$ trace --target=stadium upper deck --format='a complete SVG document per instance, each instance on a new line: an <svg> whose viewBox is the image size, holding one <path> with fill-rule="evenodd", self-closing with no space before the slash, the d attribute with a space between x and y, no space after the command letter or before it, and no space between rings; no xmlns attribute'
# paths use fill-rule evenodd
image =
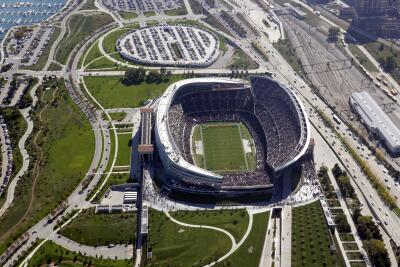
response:
<svg viewBox="0 0 400 267"><path fill-rule="evenodd" d="M176 179L194 185L204 185L216 188L229 188L272 187L271 173L279 172L298 160L305 153L309 143L310 135L308 120L303 106L295 94L279 83L268 77L251 77L251 84L245 81L225 78L199 78L182 80L169 86L159 101L155 129L155 136L159 154L167 173ZM230 120L245 121L256 141L257 159L258 167L254 173L239 173L235 176L218 174L195 166L189 152L190 132L187 128L192 128L195 123L205 122L209 120L225 121ZM240 179L242 175L247 179ZM179 133L173 133L179 129ZM179 122L174 122L175 118Z"/></svg>

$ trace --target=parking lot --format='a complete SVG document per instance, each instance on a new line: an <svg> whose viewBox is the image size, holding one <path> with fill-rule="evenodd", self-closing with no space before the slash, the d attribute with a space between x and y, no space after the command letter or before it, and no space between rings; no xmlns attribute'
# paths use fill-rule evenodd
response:
<svg viewBox="0 0 400 267"><path fill-rule="evenodd" d="M139 13L143 12L148 12L153 11L160 12L166 10L170 10L177 9L183 6L182 0L102 0L102 4L107 8L113 11L135 11Z"/></svg>
<svg viewBox="0 0 400 267"><path fill-rule="evenodd" d="M177 25L179 26L162 25L161 26L149 27L131 31L122 36L117 42L117 49L122 57L135 62L144 64L153 65L186 66L190 66L205 67L211 65L217 58L219 54L219 40L214 34L196 27Z"/></svg>

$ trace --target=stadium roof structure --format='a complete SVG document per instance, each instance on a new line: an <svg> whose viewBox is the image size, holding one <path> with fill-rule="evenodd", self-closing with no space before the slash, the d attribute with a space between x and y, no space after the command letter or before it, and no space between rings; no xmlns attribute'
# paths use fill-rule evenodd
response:
<svg viewBox="0 0 400 267"><path fill-rule="evenodd" d="M368 92L364 91L362 92L358 92L351 94L350 101L353 107L367 127L373 132L379 134L380 138L382 138L389 149L392 153L400 152L400 130L392 121L371 96Z"/></svg>

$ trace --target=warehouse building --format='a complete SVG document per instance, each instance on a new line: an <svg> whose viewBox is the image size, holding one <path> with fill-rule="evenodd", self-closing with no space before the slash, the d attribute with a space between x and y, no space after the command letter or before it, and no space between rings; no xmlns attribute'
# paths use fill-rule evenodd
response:
<svg viewBox="0 0 400 267"><path fill-rule="evenodd" d="M357 92L352 94L350 98L350 103L352 108L359 116L361 120L365 125L372 133L377 135L385 144L391 153L395 153L396 154L400 153L400 131L398 128L381 108L375 101L368 92L362 91L364 92Z"/></svg>

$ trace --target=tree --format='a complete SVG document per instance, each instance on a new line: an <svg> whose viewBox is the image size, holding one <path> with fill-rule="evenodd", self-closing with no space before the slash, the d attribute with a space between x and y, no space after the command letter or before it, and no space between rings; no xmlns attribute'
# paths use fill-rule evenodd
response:
<svg viewBox="0 0 400 267"><path fill-rule="evenodd" d="M371 239L372 240L365 241L363 242L363 246L366 251L371 262L374 267L384 267L391 266L391 264L388 253L383 242L381 240Z"/></svg>
<svg viewBox="0 0 400 267"><path fill-rule="evenodd" d="M345 174L342 170L338 164L337 162L332 169L332 173L336 179L337 178L340 176Z"/></svg>
<svg viewBox="0 0 400 267"><path fill-rule="evenodd" d="M357 230L362 240L377 239L382 240L382 236L380 233L378 226L373 222L372 217L368 216L359 216L356 223Z"/></svg>
<svg viewBox="0 0 400 267"><path fill-rule="evenodd" d="M349 224L348 224L346 216L343 214L339 214L334 217L334 218L336 225L337 223L337 228L340 233L347 233L351 232L351 229Z"/></svg>
<svg viewBox="0 0 400 267"><path fill-rule="evenodd" d="M396 69L397 67L397 63L394 57L393 56L389 56L387 57L386 58L384 63L384 67L385 71L390 72Z"/></svg>
<svg viewBox="0 0 400 267"><path fill-rule="evenodd" d="M330 27L328 33L329 31L329 39L336 41L338 36L340 32L340 29L337 27Z"/></svg>
<svg viewBox="0 0 400 267"><path fill-rule="evenodd" d="M355 196L355 192L353 186L351 185L349 177L346 175L342 175L337 178L338 184L339 187L342 193L345 197L351 197L351 198Z"/></svg>
<svg viewBox="0 0 400 267"><path fill-rule="evenodd" d="M135 69L130 69L125 72L125 75L123 79L123 83L127 85L140 84L144 79L146 75L146 70L145 72L144 68L137 68Z"/></svg>
<svg viewBox="0 0 400 267"><path fill-rule="evenodd" d="M162 81L162 77L160 73L158 71L154 70L150 70L147 75L146 80L147 83L161 82Z"/></svg>

